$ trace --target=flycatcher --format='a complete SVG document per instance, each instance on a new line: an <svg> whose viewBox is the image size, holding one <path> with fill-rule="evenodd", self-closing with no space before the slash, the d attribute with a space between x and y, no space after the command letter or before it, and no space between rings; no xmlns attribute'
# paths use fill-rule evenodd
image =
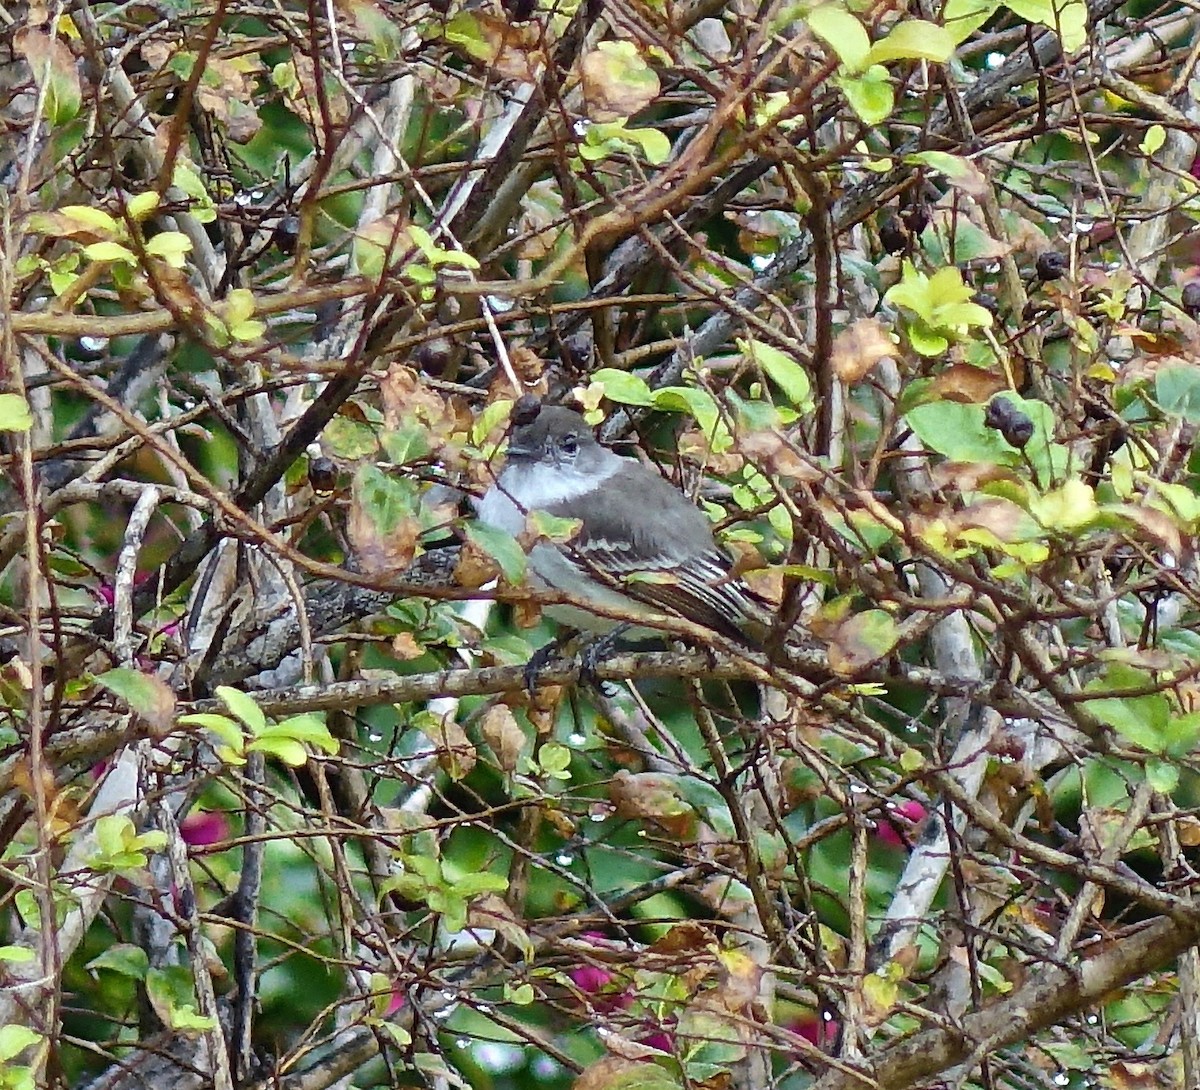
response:
<svg viewBox="0 0 1200 1090"><path fill-rule="evenodd" d="M769 606L732 573L731 558L716 544L708 517L665 479L637 461L619 456L599 443L580 414L562 407L544 406L517 415L502 473L478 504L479 520L517 537L525 528L527 515L534 510L581 523L579 531L568 544L536 543L528 557L534 584L566 593L580 602L619 611L641 626L655 627L655 618L682 617L745 643L756 643L769 625ZM609 631L621 623L572 606L553 606L546 612L558 622L589 631Z"/></svg>

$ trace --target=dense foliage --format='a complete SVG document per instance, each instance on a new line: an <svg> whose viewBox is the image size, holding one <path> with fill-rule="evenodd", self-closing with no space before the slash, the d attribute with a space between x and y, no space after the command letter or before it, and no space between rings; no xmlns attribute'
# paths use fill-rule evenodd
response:
<svg viewBox="0 0 1200 1090"><path fill-rule="evenodd" d="M1200 1086L1200 911L1192 903L1200 829L1198 347L1197 16L1190 6L1095 0L630 0L33 1L0 8L0 406L5 510L0 527L0 1086L416 1086L604 1090ZM529 545L574 529L535 518L519 541L471 521L469 502L495 480L512 405L523 394L576 405L607 441L652 463L704 507L741 574L778 618L763 646L747 647L681 619L659 646L624 648L583 681L573 654L553 659L531 688L524 667L553 632L524 576Z"/></svg>

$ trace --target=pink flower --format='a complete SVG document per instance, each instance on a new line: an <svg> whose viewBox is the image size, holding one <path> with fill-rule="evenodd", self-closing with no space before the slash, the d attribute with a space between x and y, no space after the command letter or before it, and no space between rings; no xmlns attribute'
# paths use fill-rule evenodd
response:
<svg viewBox="0 0 1200 1090"><path fill-rule="evenodd" d="M198 811L188 815L180 824L180 831L183 841L190 846L207 846L228 839L230 831L228 818L226 814L216 811Z"/></svg>
<svg viewBox="0 0 1200 1090"><path fill-rule="evenodd" d="M640 1038L639 1042L649 1048L671 1054L674 1050L674 1038L672 1034L664 1030L659 1031Z"/></svg>
<svg viewBox="0 0 1200 1090"><path fill-rule="evenodd" d="M613 974L609 971L598 966L590 965L581 965L569 970L567 974L574 984L583 992L589 995L603 991L614 979Z"/></svg>
<svg viewBox="0 0 1200 1090"><path fill-rule="evenodd" d="M807 1012L787 1027L792 1033L818 1048L829 1048L836 1042L840 1027L836 1019L823 1016L815 1011Z"/></svg>
<svg viewBox="0 0 1200 1090"><path fill-rule="evenodd" d="M875 836L878 841L896 848L905 848L909 846L916 827L927 817L928 812L924 805L915 800L907 800L896 805L889 805L883 817L876 825Z"/></svg>

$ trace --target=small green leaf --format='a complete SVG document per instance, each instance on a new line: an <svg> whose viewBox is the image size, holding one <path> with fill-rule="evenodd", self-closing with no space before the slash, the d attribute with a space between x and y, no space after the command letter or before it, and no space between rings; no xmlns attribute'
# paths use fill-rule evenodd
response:
<svg viewBox="0 0 1200 1090"><path fill-rule="evenodd" d="M515 538L501 530L476 522L466 525L466 533L469 539L483 552L498 564L505 580L512 586L518 586L523 583L527 564L527 557Z"/></svg>
<svg viewBox="0 0 1200 1090"><path fill-rule="evenodd" d="M266 727L266 719L264 714L251 697L229 686L218 686L215 691L216 696L222 701L235 717L245 724L253 734L260 732Z"/></svg>
<svg viewBox="0 0 1200 1090"><path fill-rule="evenodd" d="M753 339L738 339L737 346L744 354L760 366L766 375L778 386L797 409L808 412L813 406L810 380L804 369L793 357L774 347Z"/></svg>
<svg viewBox="0 0 1200 1090"><path fill-rule="evenodd" d="M1147 780L1153 789L1162 794L1169 794L1177 788L1179 783L1179 771L1176 765L1168 761L1157 758L1152 758L1146 762L1146 772Z"/></svg>
<svg viewBox="0 0 1200 1090"><path fill-rule="evenodd" d="M0 962L7 962L13 964L29 963L35 960L36 956L35 952L29 947L14 945L2 945L0 949Z"/></svg>
<svg viewBox="0 0 1200 1090"><path fill-rule="evenodd" d="M145 218L159 206L160 198L158 193L152 190L131 197L127 203L126 210L130 218L136 222Z"/></svg>
<svg viewBox="0 0 1200 1090"><path fill-rule="evenodd" d="M9 431L24 432L29 431L32 425L32 418L29 406L26 400L20 395L11 393L0 394L0 431Z"/></svg>
<svg viewBox="0 0 1200 1090"><path fill-rule="evenodd" d="M34 1031L22 1026L8 1024L0 1028L0 1064L4 1064L32 1045L41 1041L43 1037Z"/></svg>
<svg viewBox="0 0 1200 1090"><path fill-rule="evenodd" d="M265 728L256 735L256 739L279 737L287 737L321 750L329 755L336 755L339 749L339 744L329 731L323 714L313 712L289 717Z"/></svg>
<svg viewBox="0 0 1200 1090"><path fill-rule="evenodd" d="M300 767L308 763L308 752L301 743L290 738L282 737L262 737L251 742L246 746L247 752L260 752L270 756L275 756L291 767Z"/></svg>
<svg viewBox="0 0 1200 1090"><path fill-rule="evenodd" d="M120 262L131 265L136 265L137 261L136 255L128 248L114 241L102 241L87 245L83 249L83 254L93 261L102 262Z"/></svg>
<svg viewBox="0 0 1200 1090"><path fill-rule="evenodd" d="M835 77L834 82L842 91L854 112L864 124L873 126L881 123L890 116L894 108L894 91L887 70L880 65L873 65L860 75L840 75Z"/></svg>
<svg viewBox="0 0 1200 1090"><path fill-rule="evenodd" d="M237 753L243 751L244 739L242 728L233 720L215 713L193 713L178 717L177 722L184 726L196 726L213 732L225 746Z"/></svg>
<svg viewBox="0 0 1200 1090"><path fill-rule="evenodd" d="M181 270L185 265L185 255L192 250L192 243L185 235L176 231L167 231L154 236L146 244L146 250L148 254L162 258L170 266ZM157 194L148 194L153 197Z"/></svg>
<svg viewBox="0 0 1200 1090"><path fill-rule="evenodd" d="M1048 530L1069 533L1073 533L1092 525L1101 513L1092 487L1077 478L1073 478L1060 488L1033 499L1029 503L1030 513Z"/></svg>
<svg viewBox="0 0 1200 1090"><path fill-rule="evenodd" d="M551 774L564 772L569 768L571 761L571 751L564 745L554 742L550 742L543 745L538 752L538 763L543 770Z"/></svg>
<svg viewBox="0 0 1200 1090"><path fill-rule="evenodd" d="M1163 147L1166 137L1165 128L1160 124L1153 124L1147 130L1139 146L1142 153L1148 156L1152 156Z"/></svg>
<svg viewBox="0 0 1200 1090"><path fill-rule="evenodd" d="M23 26L13 34L10 26L12 49L28 62L32 76L43 96L43 106L46 119L53 126L63 125L78 115L82 99L80 79L75 59L69 46L55 35L30 26Z"/></svg>
<svg viewBox="0 0 1200 1090"><path fill-rule="evenodd" d="M898 23L885 38L871 46L866 59L866 64L881 64L894 60L923 60L935 63L945 63L953 56L955 45L953 37L944 27L919 19L909 19Z"/></svg>
<svg viewBox="0 0 1200 1090"><path fill-rule="evenodd" d="M960 43L985 24L1001 6L1001 0L946 0L941 15L944 26L951 35L956 44Z"/></svg>
<svg viewBox="0 0 1200 1090"><path fill-rule="evenodd" d="M175 696L164 681L152 675L130 668L115 668L95 678L96 683L118 696L138 715L149 723L164 730L172 721L175 709Z"/></svg>
<svg viewBox="0 0 1200 1090"><path fill-rule="evenodd" d="M1086 701L1082 708L1114 729L1124 740L1153 754L1163 754L1168 742L1171 719L1171 703L1163 693L1147 693L1143 695L1097 697ZM1101 678L1096 679L1087 685L1085 693L1153 688L1153 678L1146 672L1121 664L1111 664Z"/></svg>
<svg viewBox="0 0 1200 1090"><path fill-rule="evenodd" d="M601 368L592 375L593 381L603 387L605 397L617 403L648 407L654 404L654 396L647 383L639 376L626 371L610 368Z"/></svg>
<svg viewBox="0 0 1200 1090"><path fill-rule="evenodd" d="M662 131L652 128L644 127L626 130L626 138L640 147L645 159L652 165L661 165L669 159L671 151L671 144L669 139Z"/></svg>
<svg viewBox="0 0 1200 1090"><path fill-rule="evenodd" d="M85 969L94 974L101 969L111 971L136 980L143 980L149 968L149 959L145 950L133 944L118 943L108 948L85 965Z"/></svg>
<svg viewBox="0 0 1200 1090"><path fill-rule="evenodd" d="M77 206L73 205L57 209L58 213L79 224L82 229L88 230L95 234L115 236L122 234L121 228L117 221L100 209L89 206Z"/></svg>
<svg viewBox="0 0 1200 1090"><path fill-rule="evenodd" d="M867 33L860 20L844 8L835 4L825 4L816 8L808 14L806 21L811 32L833 50L847 70L852 73L859 72L867 66L871 44Z"/></svg>
<svg viewBox="0 0 1200 1090"><path fill-rule="evenodd" d="M1157 371L1155 375L1155 399L1165 412L1179 416L1191 423L1200 422L1200 367L1192 366L1170 366Z"/></svg>
<svg viewBox="0 0 1200 1090"><path fill-rule="evenodd" d="M984 409L982 405L963 405L955 401L929 401L910 409L905 415L905 420L926 448L933 450L954 462L982 462L1000 466L1014 465L1020 456L1004 440L997 431L984 427Z"/></svg>
<svg viewBox="0 0 1200 1090"><path fill-rule="evenodd" d="M535 998L535 991L532 985L526 982L518 984L508 980L504 985L504 998L515 1005L522 1006L531 1004Z"/></svg>

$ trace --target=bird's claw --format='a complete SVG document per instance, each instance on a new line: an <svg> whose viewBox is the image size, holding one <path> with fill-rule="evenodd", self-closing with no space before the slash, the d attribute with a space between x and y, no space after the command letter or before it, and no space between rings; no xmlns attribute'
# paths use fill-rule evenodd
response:
<svg viewBox="0 0 1200 1090"><path fill-rule="evenodd" d="M621 625L608 633L591 640L579 652L580 680L596 688L608 699L616 695L617 687L614 683L601 679L598 675L598 671L604 660L613 654L620 640L629 626Z"/></svg>
<svg viewBox="0 0 1200 1090"><path fill-rule="evenodd" d="M523 678L526 691L531 696L535 695L540 679L540 675L559 655L562 645L562 640L555 639L536 650L531 656L523 671Z"/></svg>

